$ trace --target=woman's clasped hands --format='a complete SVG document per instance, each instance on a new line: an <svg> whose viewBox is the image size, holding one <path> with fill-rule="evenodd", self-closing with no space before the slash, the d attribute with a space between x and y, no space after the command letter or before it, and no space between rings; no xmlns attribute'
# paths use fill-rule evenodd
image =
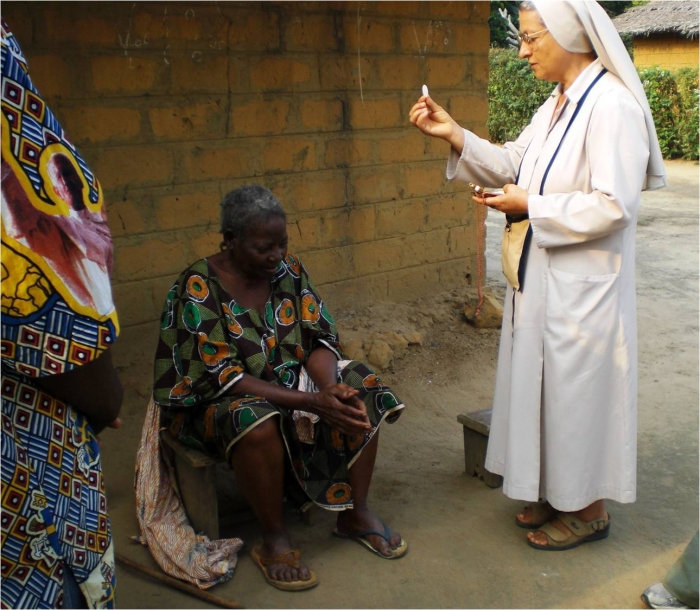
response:
<svg viewBox="0 0 700 610"><path fill-rule="evenodd" d="M372 427L367 414L364 402L357 397L358 391L343 383L337 383L323 388L309 396L313 411L330 426L343 434L350 435L364 434L370 431Z"/></svg>

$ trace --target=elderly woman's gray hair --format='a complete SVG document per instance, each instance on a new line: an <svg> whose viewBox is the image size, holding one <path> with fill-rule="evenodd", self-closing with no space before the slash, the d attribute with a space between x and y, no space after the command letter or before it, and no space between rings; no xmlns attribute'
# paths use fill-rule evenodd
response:
<svg viewBox="0 0 700 610"><path fill-rule="evenodd" d="M225 195L221 203L220 224L220 232L224 234L229 233L234 238L243 238L249 229L259 223L266 221L272 217L279 217L286 220L286 215L281 203L270 190L259 185L247 185L232 191Z"/></svg>

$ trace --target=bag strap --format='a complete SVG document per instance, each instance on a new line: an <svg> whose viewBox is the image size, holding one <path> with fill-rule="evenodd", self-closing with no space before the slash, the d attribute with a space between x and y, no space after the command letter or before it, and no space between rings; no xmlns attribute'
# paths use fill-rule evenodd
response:
<svg viewBox="0 0 700 610"><path fill-rule="evenodd" d="M589 93L597 83L608 70L603 68L586 90L579 101L568 123L557 147L549 162L542 179L539 191L539 195L543 195L544 187L547 178L554 161L570 128L582 107ZM523 247L523 251L518 271L518 277L520 290L522 293L524 280L524 273L527 261L527 256L530 242L532 238L532 227L531 224L528 228ZM520 170L525 155L530 145L523 154L516 179L516 185L520 174ZM517 220L507 219L508 222L517 222ZM529 219L526 215L522 220Z"/></svg>
<svg viewBox="0 0 700 610"><path fill-rule="evenodd" d="M589 93L601 78L608 70L604 67L586 90L579 101L575 110L555 151L551 158L543 176L538 194L543 195L544 186L550 170L555 159L570 128L582 107Z"/></svg>

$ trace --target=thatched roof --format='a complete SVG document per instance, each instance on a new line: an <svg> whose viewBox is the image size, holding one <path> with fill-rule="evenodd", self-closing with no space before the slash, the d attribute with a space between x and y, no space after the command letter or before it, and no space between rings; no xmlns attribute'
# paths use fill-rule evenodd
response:
<svg viewBox="0 0 700 610"><path fill-rule="evenodd" d="M675 33L687 38L694 38L698 36L699 24L700 17L698 0L653 0L644 5L631 8L612 20L620 34L628 34L634 36L647 36L664 33Z"/></svg>

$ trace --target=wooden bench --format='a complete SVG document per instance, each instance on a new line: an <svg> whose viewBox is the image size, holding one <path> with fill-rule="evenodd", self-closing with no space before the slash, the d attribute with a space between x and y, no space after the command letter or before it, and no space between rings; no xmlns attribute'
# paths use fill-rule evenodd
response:
<svg viewBox="0 0 700 610"><path fill-rule="evenodd" d="M225 463L224 459L215 459L204 453L181 444L172 434L165 430L161 432L161 440L173 462L180 496L191 524L196 533L203 533L212 540L219 539L220 524L228 525L255 519L255 515L249 507L241 512L227 514L225 518L220 520L218 505L217 480L217 465ZM300 508L302 521L311 526L315 520L315 504L309 501Z"/></svg>
<svg viewBox="0 0 700 610"><path fill-rule="evenodd" d="M485 469L484 465L490 428L492 408L458 415L456 420L463 426L465 461L465 471L468 476L478 476L489 487L494 488L501 487L503 480L502 476L494 474Z"/></svg>

